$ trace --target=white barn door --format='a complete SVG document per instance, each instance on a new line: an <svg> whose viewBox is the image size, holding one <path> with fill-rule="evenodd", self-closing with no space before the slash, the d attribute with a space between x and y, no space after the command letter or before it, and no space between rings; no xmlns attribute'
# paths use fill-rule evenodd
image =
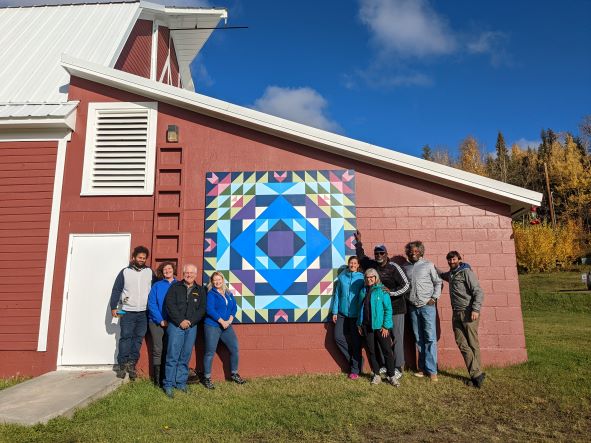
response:
<svg viewBox="0 0 591 443"><path fill-rule="evenodd" d="M131 240L131 234L71 234L66 275L58 362L58 366L101 365L114 364L116 360L119 331L117 320L112 318L109 303L112 287L117 274L128 264Z"/></svg>

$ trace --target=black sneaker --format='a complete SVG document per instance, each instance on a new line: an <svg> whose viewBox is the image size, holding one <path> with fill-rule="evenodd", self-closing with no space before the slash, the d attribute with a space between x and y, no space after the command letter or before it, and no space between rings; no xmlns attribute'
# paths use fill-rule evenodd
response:
<svg viewBox="0 0 591 443"><path fill-rule="evenodd" d="M207 389L211 390L215 389L215 387L213 383L210 378L204 378L203 380L203 384Z"/></svg>
<svg viewBox="0 0 591 443"><path fill-rule="evenodd" d="M486 375L484 372L478 376L472 379L472 382L475 388L481 388L484 382Z"/></svg>
<svg viewBox="0 0 591 443"><path fill-rule="evenodd" d="M124 379L127 371L127 364L125 363L126 364L121 364L119 365L117 370L116 373L117 378Z"/></svg>
<svg viewBox="0 0 591 443"><path fill-rule="evenodd" d="M136 363L132 362L127 364L127 372L129 376L130 381L135 381L137 378L137 374L135 364Z"/></svg>
<svg viewBox="0 0 591 443"><path fill-rule="evenodd" d="M244 384L247 382L237 373L235 373L231 375L231 380L236 383L240 385Z"/></svg>

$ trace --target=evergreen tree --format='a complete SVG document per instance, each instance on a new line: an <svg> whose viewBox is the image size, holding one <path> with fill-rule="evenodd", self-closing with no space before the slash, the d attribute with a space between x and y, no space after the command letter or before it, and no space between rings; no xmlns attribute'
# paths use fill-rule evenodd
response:
<svg viewBox="0 0 591 443"><path fill-rule="evenodd" d="M509 157L508 150L506 146L503 135L499 130L496 143L496 152L497 156L496 161L496 178L506 183L508 179L508 174L510 158Z"/></svg>
<svg viewBox="0 0 591 443"><path fill-rule="evenodd" d="M434 159L432 151L429 145L427 144L428 145L424 145L422 149L422 158L426 160L433 161L434 161Z"/></svg>

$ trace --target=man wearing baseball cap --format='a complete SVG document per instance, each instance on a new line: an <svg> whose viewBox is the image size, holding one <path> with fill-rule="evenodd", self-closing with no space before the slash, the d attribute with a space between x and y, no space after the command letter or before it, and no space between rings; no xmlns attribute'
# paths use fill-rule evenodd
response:
<svg viewBox="0 0 591 443"><path fill-rule="evenodd" d="M374 246L374 260L365 255L361 239L361 234L358 230L355 234L356 242L355 246L356 250L356 254L359 259L361 267L365 270L372 268L378 272L382 283L389 291L392 305L393 315L393 329L395 365L396 369L395 376L397 380L401 378L403 369L405 363L404 352L404 320L407 310L405 296L410 291L410 284L403 270L396 264L389 260L386 246L382 244Z"/></svg>

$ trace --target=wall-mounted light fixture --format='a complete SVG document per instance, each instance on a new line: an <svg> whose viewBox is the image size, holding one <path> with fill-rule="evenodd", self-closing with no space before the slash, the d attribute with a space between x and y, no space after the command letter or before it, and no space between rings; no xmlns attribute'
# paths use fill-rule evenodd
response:
<svg viewBox="0 0 591 443"><path fill-rule="evenodd" d="M179 131L178 126L174 125L169 125L167 129L166 136L166 138L167 142L172 143L178 143L179 141Z"/></svg>

